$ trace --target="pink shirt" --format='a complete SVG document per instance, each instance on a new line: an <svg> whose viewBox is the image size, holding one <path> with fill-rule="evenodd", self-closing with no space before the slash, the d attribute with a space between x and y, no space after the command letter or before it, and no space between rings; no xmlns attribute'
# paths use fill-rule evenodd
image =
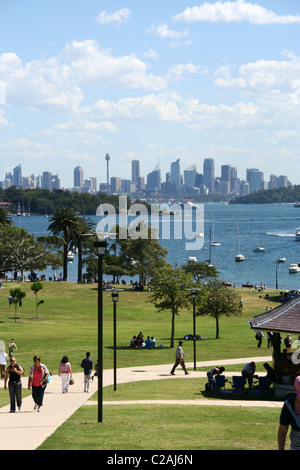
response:
<svg viewBox="0 0 300 470"><path fill-rule="evenodd" d="M62 373L70 373L71 371L71 366L69 362L65 363L60 363L59 368L59 372Z"/></svg>

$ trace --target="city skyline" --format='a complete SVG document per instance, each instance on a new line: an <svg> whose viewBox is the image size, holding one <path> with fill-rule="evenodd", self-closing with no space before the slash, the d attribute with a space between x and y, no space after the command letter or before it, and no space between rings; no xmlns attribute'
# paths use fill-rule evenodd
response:
<svg viewBox="0 0 300 470"><path fill-rule="evenodd" d="M63 187L73 187L72 169L79 165L84 169L85 175L104 183L107 179L106 154L110 155L109 176L131 179L131 162L138 159L144 178L156 168L160 168L163 179L170 170L170 163L180 158L181 170L192 167L207 158L214 158L217 177L220 167L230 162L244 179L248 168L258 168L266 175L285 175L295 184L300 183L299 133L300 113L299 101L300 41L300 3L292 0L279 1L265 0L165 0L157 5L133 0L111 2L95 0L85 2L29 0L25 2L0 2L0 157L4 174L21 163L24 175L41 174L46 171L59 175Z"/></svg>
<svg viewBox="0 0 300 470"><path fill-rule="evenodd" d="M18 165L5 174L4 180L0 182L0 187L7 189L12 186L28 189L40 188L49 190L58 189L95 193L100 192L115 194L130 194L138 196L152 197L157 194L168 196L184 193L190 196L213 194L219 194L223 196L233 196L246 195L264 189L276 189L293 185L286 175L280 175L270 174L268 180L263 172L257 168L248 168L244 179L238 174L238 169L229 164L221 165L220 172L216 172L214 158L205 158L202 163L202 174L195 164L185 169L181 167L180 157L174 162L170 162L170 170L163 176L158 166L151 172L144 175L141 170L140 160L131 160L131 178L129 179L117 176L109 178L109 169L110 155L106 153L105 158L107 169L107 182L98 182L96 177L85 176L83 168L78 164L73 170L73 184L70 188L63 185L58 174L55 175L48 171L43 171L42 175L37 175L33 173L29 176L24 176L22 172L22 164Z"/></svg>

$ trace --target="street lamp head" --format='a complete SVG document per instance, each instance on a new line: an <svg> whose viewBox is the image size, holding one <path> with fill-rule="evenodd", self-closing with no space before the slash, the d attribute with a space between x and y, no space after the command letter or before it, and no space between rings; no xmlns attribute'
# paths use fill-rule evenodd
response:
<svg viewBox="0 0 300 470"><path fill-rule="evenodd" d="M111 298L112 296L112 301L115 302L119 301L118 300L118 292L116 291L112 291Z"/></svg>

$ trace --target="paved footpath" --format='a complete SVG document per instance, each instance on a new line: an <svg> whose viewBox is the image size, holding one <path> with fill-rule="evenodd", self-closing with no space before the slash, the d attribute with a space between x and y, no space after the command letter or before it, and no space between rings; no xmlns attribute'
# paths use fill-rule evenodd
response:
<svg viewBox="0 0 300 470"><path fill-rule="evenodd" d="M96 379L91 383L90 394L83 392L83 373L72 374L76 383L69 387L69 393L61 394L61 379L57 376L52 376L51 382L47 387L44 398L44 405L40 413L33 410L33 401L31 396L23 398L22 412L10 413L10 405L0 408L0 450L34 450L80 407L89 404L96 404L88 401L91 395L97 391L98 383ZM172 364L123 368L117 370L117 384L145 380L160 380L165 379L174 380L181 377L191 378L206 377L206 372L199 372L191 371L188 376L184 376L182 369L178 366L175 377L170 375ZM194 405L253 406L264 406L281 407L283 403L277 402L244 401L200 400L182 400L180 404ZM218 361L197 362L197 367L211 367L217 365L244 364L252 360L256 362L271 362L272 358L268 357L247 358ZM113 370L105 370L103 376L103 386L113 385ZM149 404L175 404L179 401L163 400L161 401L142 401ZM122 404L138 404L142 402L138 401L122 402ZM28 378L23 379L23 389L27 387ZM116 405L121 402L104 402L104 406L109 404ZM194 363L187 363L187 368L192 368ZM229 377L233 374L226 371Z"/></svg>

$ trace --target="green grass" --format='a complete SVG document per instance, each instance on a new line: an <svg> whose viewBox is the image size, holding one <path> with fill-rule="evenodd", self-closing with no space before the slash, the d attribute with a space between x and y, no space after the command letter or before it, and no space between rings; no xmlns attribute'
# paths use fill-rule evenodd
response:
<svg viewBox="0 0 300 470"><path fill-rule="evenodd" d="M51 436L38 448L42 450L57 450L62 448L72 450L156 450L260 450L276 450L276 438L278 423L278 410L271 408L262 409L258 408L234 408L234 414L232 408L216 406L210 407L197 406L163 405L104 406L103 423L97 423L97 406L84 406L77 411Z"/></svg>
<svg viewBox="0 0 300 470"><path fill-rule="evenodd" d="M81 408L77 412L43 444L42 448L61 447L61 442L67 442L79 448L123 448L127 449L142 448L189 448L230 448L268 448L276 438L270 432L270 440L264 439L270 425L278 422L278 410L253 410L235 409L234 416L228 408L192 407L125 407L105 407L105 422L98 427L95 406ZM74 372L81 372L80 363L89 349L92 359L97 360L97 286L58 282L43 282L44 287L38 296L46 302L39 307L39 318L35 319L35 298L30 288L30 283L21 284L7 283L0 290L0 338L7 344L13 337L18 347L15 356L28 375L33 355L38 354L55 375L62 356L68 354ZM167 312L157 312L149 300L149 293L128 291L120 293L117 308L117 367L123 367L173 363L175 350L170 348L171 314ZM248 320L264 311L271 303L265 300L256 292L241 291L244 307L240 317L220 318L220 338L215 340L215 321L207 317L197 317L197 333L206 339L197 342L197 361L215 360L217 365L222 365L222 360L271 354L265 340L261 349L257 348L254 333L249 327ZM104 369L113 369L113 305L110 292L104 292L103 332L104 352ZM133 350L128 347L131 337L142 330L145 336L153 336L166 347L149 350ZM186 334L192 332L192 311L183 311L176 317L175 330L176 342ZM17 321L15 322L14 311L8 308L9 289L16 286L21 287L27 294L23 302L23 308L17 311ZM122 399L129 394L133 399L144 394L141 384L132 384L119 391ZM198 386L188 379L180 394L181 399L193 396L197 398ZM149 385L152 394L158 397L165 397L164 385L155 382ZM184 350L187 362L193 362L193 341L184 341ZM0 388L0 405L8 403L8 392ZM215 435L220 432L220 437L214 442L206 436ZM268 292L274 296L273 307L277 306L276 293ZM177 378L173 383L175 396L176 390ZM179 442L178 435L184 435L184 440ZM247 422L259 424L247 426ZM237 370L241 371L241 365L237 365ZM56 440L58 444L52 444L52 439ZM150 428L152 437L148 439ZM104 390L105 395L112 392ZM116 437L121 433L122 439Z"/></svg>

